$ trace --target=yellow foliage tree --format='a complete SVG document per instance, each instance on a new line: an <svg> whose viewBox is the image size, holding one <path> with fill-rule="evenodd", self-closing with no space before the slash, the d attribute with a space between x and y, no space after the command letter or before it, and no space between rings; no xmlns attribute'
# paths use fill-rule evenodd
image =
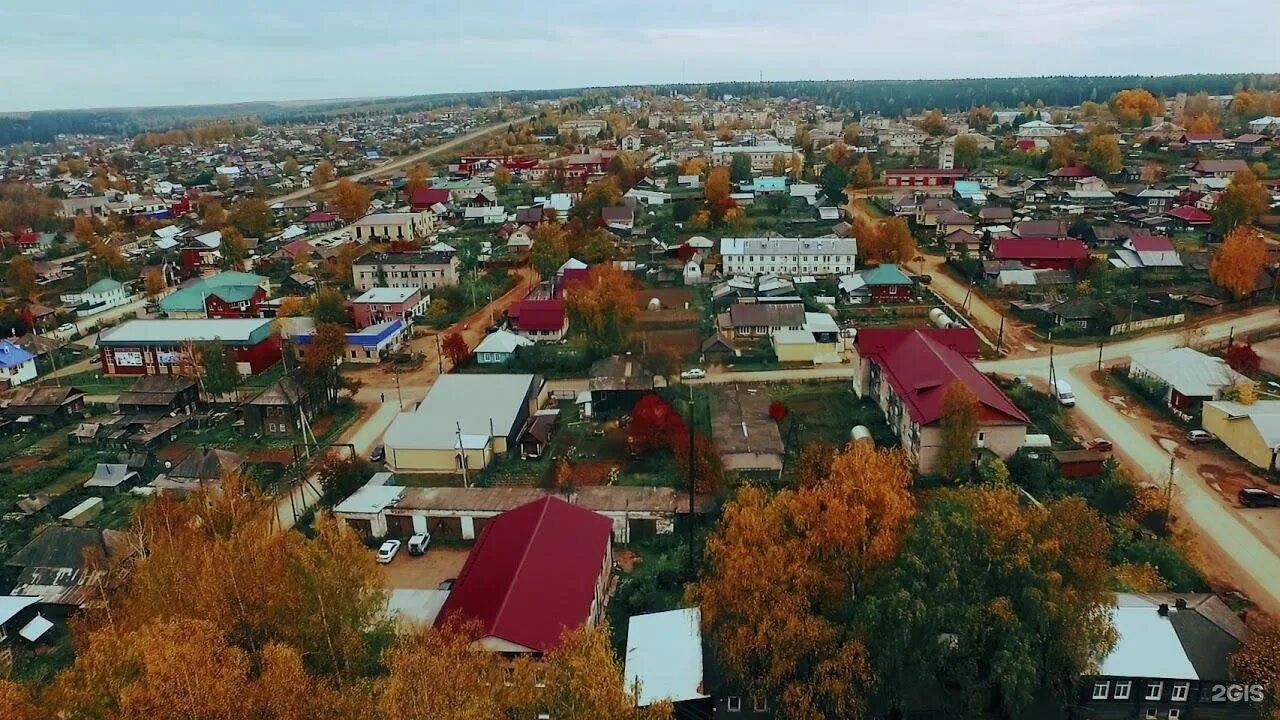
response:
<svg viewBox="0 0 1280 720"><path fill-rule="evenodd" d="M315 188L319 188L333 181L336 176L336 172L333 163L328 160L321 160L314 168L311 177L311 186Z"/></svg>
<svg viewBox="0 0 1280 720"><path fill-rule="evenodd" d="M1264 685L1264 699L1260 708L1260 717L1268 717L1272 720L1280 720L1280 635L1280 625L1265 617L1261 617L1252 624L1249 635L1229 660L1229 666L1234 676L1246 682Z"/></svg>
<svg viewBox="0 0 1280 720"><path fill-rule="evenodd" d="M942 397L940 415L941 443L938 452L938 474L947 477L958 477L974 459L976 437L978 429L979 400L974 392L961 381L955 380L946 389Z"/></svg>
<svg viewBox="0 0 1280 720"><path fill-rule="evenodd" d="M370 190L348 178L342 178L338 182L329 198L329 202L342 220L346 223L352 223L367 214L372 198L372 194Z"/></svg>
<svg viewBox="0 0 1280 720"><path fill-rule="evenodd" d="M1110 104L1112 111L1123 125L1132 126L1141 124L1145 119L1153 117L1160 113L1163 107L1160 101L1147 90L1139 88L1118 91L1111 99Z"/></svg>

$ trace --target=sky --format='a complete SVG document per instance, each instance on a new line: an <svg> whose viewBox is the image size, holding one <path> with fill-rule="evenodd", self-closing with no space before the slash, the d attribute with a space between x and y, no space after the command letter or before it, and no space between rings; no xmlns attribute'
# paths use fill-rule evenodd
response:
<svg viewBox="0 0 1280 720"><path fill-rule="evenodd" d="M152 0L10 0L0 3L0 112L95 107L124 107L385 96L453 92L730 80L873 79L1246 72L1280 72L1280 2L1177 0L842 0L699 0L608 3L567 0L227 0L193 3Z"/></svg>

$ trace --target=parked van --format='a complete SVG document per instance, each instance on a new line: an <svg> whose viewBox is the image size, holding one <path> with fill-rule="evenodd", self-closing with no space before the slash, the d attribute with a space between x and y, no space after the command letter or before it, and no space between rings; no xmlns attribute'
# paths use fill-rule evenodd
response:
<svg viewBox="0 0 1280 720"><path fill-rule="evenodd" d="M408 545L408 551L410 555L418 556L424 554L430 543L431 537L429 533L414 534L409 540Z"/></svg>
<svg viewBox="0 0 1280 720"><path fill-rule="evenodd" d="M1051 385L1051 392L1060 404L1067 407L1071 407L1075 405L1075 399L1071 387L1067 381L1059 379L1054 381Z"/></svg>

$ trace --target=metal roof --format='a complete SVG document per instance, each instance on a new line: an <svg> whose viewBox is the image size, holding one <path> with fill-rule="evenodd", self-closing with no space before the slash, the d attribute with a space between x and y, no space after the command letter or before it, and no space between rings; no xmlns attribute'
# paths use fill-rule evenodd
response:
<svg viewBox="0 0 1280 720"><path fill-rule="evenodd" d="M638 686L637 706L643 707L662 701L680 702L708 697L701 692L703 684L703 655L700 628L701 616L699 608L695 607L633 616L629 618L624 673L625 686L629 689Z"/></svg>
<svg viewBox="0 0 1280 720"><path fill-rule="evenodd" d="M217 339L234 344L255 344L273 335L273 320L269 318L233 319L203 319L137 319L128 321L99 335L96 343L100 346L160 345L175 345L185 341L209 341Z"/></svg>

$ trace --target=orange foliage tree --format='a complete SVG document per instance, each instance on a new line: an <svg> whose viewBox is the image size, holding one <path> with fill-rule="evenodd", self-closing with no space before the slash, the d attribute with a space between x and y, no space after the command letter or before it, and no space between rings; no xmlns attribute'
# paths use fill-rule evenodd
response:
<svg viewBox="0 0 1280 720"><path fill-rule="evenodd" d="M874 685L864 634L845 615L893 561L914 515L914 502L909 491L911 475L901 452L853 445L834 456L828 474L812 486L783 491L772 497L756 486L745 486L728 502L721 524L707 541L705 575L689 592L702 609L705 627L732 677L752 692L778 699L785 717L840 718L863 716Z"/></svg>
<svg viewBox="0 0 1280 720"><path fill-rule="evenodd" d="M1258 275L1264 265L1266 258L1266 245L1261 235L1251 226L1238 226L1228 234L1222 244L1215 253L1210 263L1209 274L1214 283L1227 290L1238 300L1255 291Z"/></svg>
<svg viewBox="0 0 1280 720"><path fill-rule="evenodd" d="M940 413L941 444L938 451L938 474L955 479L974 459L974 445L978 428L979 401L973 391L961 381L955 380L947 387L942 398Z"/></svg>
<svg viewBox="0 0 1280 720"><path fill-rule="evenodd" d="M705 208L709 215L710 222L718 223L726 219L730 212L737 208L737 203L731 198L731 178L729 168L721 166L712 169L708 176L704 189L705 197Z"/></svg>
<svg viewBox="0 0 1280 720"><path fill-rule="evenodd" d="M1110 103L1111 110L1124 126L1133 126L1142 124L1144 120L1155 116L1161 112L1163 107L1160 101L1148 91L1140 88L1119 91L1112 96Z"/></svg>
<svg viewBox="0 0 1280 720"><path fill-rule="evenodd" d="M318 188L332 182L336 176L336 172L333 163L327 160L323 160L315 165L311 177L311 187Z"/></svg>
<svg viewBox="0 0 1280 720"><path fill-rule="evenodd" d="M338 182L329 198L329 203L345 223L352 223L365 215L369 210L372 194L370 190L348 178L342 178Z"/></svg>
<svg viewBox="0 0 1280 720"><path fill-rule="evenodd" d="M629 343L638 312L635 296L636 283L632 277L612 264L603 264L591 267L584 281L573 283L566 295L566 305L573 323L583 330L589 344L600 354L612 354L622 351Z"/></svg>
<svg viewBox="0 0 1280 720"><path fill-rule="evenodd" d="M1260 708L1260 717L1280 720L1280 624L1264 617L1253 623L1248 637L1231 657L1229 663L1233 676L1250 683L1262 684L1264 688L1264 700Z"/></svg>
<svg viewBox="0 0 1280 720"><path fill-rule="evenodd" d="M1240 225L1251 223L1259 216L1267 212L1270 202L1270 194L1253 171L1249 169L1242 169L1235 173L1227 187L1222 193L1214 209L1215 226L1222 232L1228 232Z"/></svg>
<svg viewBox="0 0 1280 720"><path fill-rule="evenodd" d="M905 219L901 218L889 218L878 220L859 217L855 220L854 235L857 241L858 254L863 261L871 261L881 263L906 263L915 258L917 251L915 240Z"/></svg>

